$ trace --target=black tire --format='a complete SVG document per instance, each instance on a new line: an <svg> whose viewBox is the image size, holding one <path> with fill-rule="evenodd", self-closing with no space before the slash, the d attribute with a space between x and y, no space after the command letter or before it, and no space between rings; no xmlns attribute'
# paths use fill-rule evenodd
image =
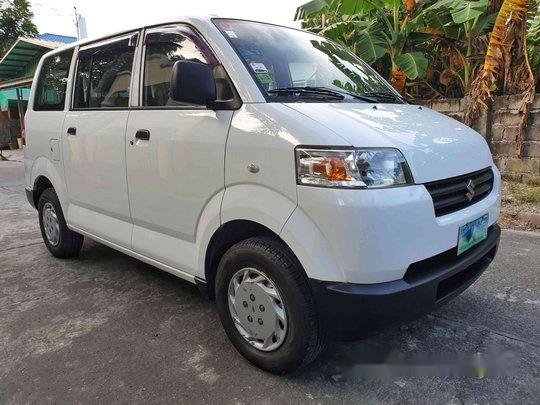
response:
<svg viewBox="0 0 540 405"><path fill-rule="evenodd" d="M319 321L313 296L306 274L295 256L284 243L274 238L266 237L254 237L242 241L230 248L223 256L218 267L216 278L216 305L223 326L229 338L238 351L249 361L260 368L273 373L286 373L304 367L317 358L325 346L326 338ZM284 302L287 316L287 330L283 343L274 351L263 351L254 347L245 340L235 326L228 305L228 287L231 279L237 271L247 267L254 268L270 279L277 288Z"/></svg>
<svg viewBox="0 0 540 405"><path fill-rule="evenodd" d="M78 255L82 247L84 240L83 236L71 230L67 227L61 206L57 195L53 188L48 188L41 193L38 204L38 213L41 232L45 245L52 255L58 258L70 258ZM54 246L49 240L45 231L43 214L44 212L44 208L47 203L52 204L58 220L59 228L59 235L58 242Z"/></svg>

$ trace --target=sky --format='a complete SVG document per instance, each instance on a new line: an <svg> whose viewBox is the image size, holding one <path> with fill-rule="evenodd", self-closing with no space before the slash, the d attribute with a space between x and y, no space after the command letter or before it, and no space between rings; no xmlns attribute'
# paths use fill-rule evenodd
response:
<svg viewBox="0 0 540 405"><path fill-rule="evenodd" d="M40 33L49 33L76 36L76 30L74 22L74 6L78 7L77 12L85 17L88 37L94 37L153 22L168 16L195 15L213 14L223 17L243 18L268 22L295 27L299 27L299 23L293 20L296 8L309 0L272 0L268 2L261 2L249 0L102 0L30 0L31 8L34 15L34 21Z"/></svg>

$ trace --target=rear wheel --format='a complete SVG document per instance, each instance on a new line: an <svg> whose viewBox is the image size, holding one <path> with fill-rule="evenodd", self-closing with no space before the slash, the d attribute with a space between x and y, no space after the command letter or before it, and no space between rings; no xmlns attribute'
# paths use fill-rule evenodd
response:
<svg viewBox="0 0 540 405"><path fill-rule="evenodd" d="M39 221L42 235L45 244L48 249L55 257L62 258L68 258L76 256L80 252L84 240L83 236L69 229L66 224L59 200L53 188L49 188L44 190L39 199L38 208Z"/></svg>
<svg viewBox="0 0 540 405"><path fill-rule="evenodd" d="M229 338L238 351L251 362L261 368L274 373L289 372L308 364L316 358L323 349L325 341L319 322L311 290L303 269L288 247L276 239L264 237L256 237L239 242L227 251L220 262L216 278L216 302L220 319Z"/></svg>

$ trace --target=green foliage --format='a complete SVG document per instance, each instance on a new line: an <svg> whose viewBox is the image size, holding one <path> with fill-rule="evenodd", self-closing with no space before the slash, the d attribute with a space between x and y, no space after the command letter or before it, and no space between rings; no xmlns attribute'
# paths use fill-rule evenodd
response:
<svg viewBox="0 0 540 405"><path fill-rule="evenodd" d="M540 74L540 0L535 0L531 6L527 23L527 31L526 35L527 51L531 67L536 74Z"/></svg>
<svg viewBox="0 0 540 405"><path fill-rule="evenodd" d="M33 14L30 10L30 6L28 0L0 0L0 58L4 55L7 50L11 47L18 37L22 36L31 37L36 36L38 32L37 28L32 21Z"/></svg>
<svg viewBox="0 0 540 405"><path fill-rule="evenodd" d="M428 59L420 52L411 52L396 56L396 62L399 68L406 74L408 79L413 79L425 77L427 71L428 65Z"/></svg>
<svg viewBox="0 0 540 405"><path fill-rule="evenodd" d="M387 47L385 42L380 36L376 35L374 31L367 27L359 32L356 38L357 52L360 57L365 61L370 64L374 63L385 55L387 51Z"/></svg>
<svg viewBox="0 0 540 405"><path fill-rule="evenodd" d="M421 18L409 18L408 13L404 8L402 0L313 0L298 8L295 18L303 20L303 27L326 36L347 46L369 64L383 64L383 69L389 77L394 71L402 70L409 79L423 79L427 74L428 60L422 49L411 49L411 45L419 45L431 39L433 36L417 31L423 22ZM416 5L416 15L420 17L433 1L424 1Z"/></svg>
<svg viewBox="0 0 540 405"><path fill-rule="evenodd" d="M295 20L302 20L307 19L318 13L323 12L329 5L330 1L322 0L312 0L299 7L296 12Z"/></svg>
<svg viewBox="0 0 540 405"><path fill-rule="evenodd" d="M440 31L440 34L435 36L431 52L432 60L442 61L437 66L441 71L445 71L448 77L448 71L454 79L453 85L459 87L459 96L463 95L468 93L473 79L483 59L477 56L485 53L486 41L482 41L493 26L497 13L488 14L489 0L442 0L434 3L426 10L427 18L423 19L427 27ZM445 83L445 93L449 91L449 84Z"/></svg>
<svg viewBox="0 0 540 405"><path fill-rule="evenodd" d="M450 10L453 21L457 24L461 24L475 19L483 15L487 10L488 2L487 0L471 1L465 1L457 0L452 3Z"/></svg>
<svg viewBox="0 0 540 405"><path fill-rule="evenodd" d="M299 7L295 18L301 20L304 28L323 35L346 46L389 78L394 71L401 70L406 74L411 86L422 86L432 92L448 96L461 96L467 94L485 53L488 36L494 24L497 14L487 12L493 9L494 3L488 0L422 0L415 2L399 0L313 0ZM540 53L537 48L540 41L540 11L531 13L528 38L531 58L535 66L540 66ZM533 0L538 5L540 0Z"/></svg>

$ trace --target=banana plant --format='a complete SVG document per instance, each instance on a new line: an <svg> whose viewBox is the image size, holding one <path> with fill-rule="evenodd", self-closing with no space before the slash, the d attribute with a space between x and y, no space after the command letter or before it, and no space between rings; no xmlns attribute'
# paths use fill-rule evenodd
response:
<svg viewBox="0 0 540 405"><path fill-rule="evenodd" d="M534 79L538 82L538 77L540 74L540 0L534 0L531 5L527 24L528 28L526 34L526 46L529 63L531 70L537 79Z"/></svg>
<svg viewBox="0 0 540 405"><path fill-rule="evenodd" d="M523 142L523 133L534 97L535 91L535 76L529 61L527 50L526 37L524 31L527 25L527 19L529 12L529 5L537 2L533 0L504 0L493 27L483 64L472 84L470 94L473 100L464 120L469 125L478 115L480 108L487 108L486 102L491 98L492 94L498 87L498 82L503 81L505 76L509 74L508 69L513 68L518 71L520 67L512 66L508 61L512 62L512 52L520 54L528 74L526 81L523 85L525 89L519 109L520 123L515 141L516 147L515 152L516 158L521 158Z"/></svg>
<svg viewBox="0 0 540 405"><path fill-rule="evenodd" d="M448 86L454 78L458 80L462 96L468 93L476 71L482 60L481 54L485 51L485 45L482 41L491 29L498 13L488 14L489 0L439 0L427 8L421 17L425 26L431 27L433 35L439 39L433 44L439 47L439 55L448 62L440 75L441 84Z"/></svg>
<svg viewBox="0 0 540 405"><path fill-rule="evenodd" d="M390 80L398 91L403 92L406 79L412 80L425 78L428 67L428 59L422 51L408 51L415 46L432 38L429 33L422 33L418 30L424 22L421 18L430 2L420 2L412 0L313 0L297 8L295 19L308 22L304 27L343 43L350 48L368 63L372 64L384 57L388 56L390 63Z"/></svg>

